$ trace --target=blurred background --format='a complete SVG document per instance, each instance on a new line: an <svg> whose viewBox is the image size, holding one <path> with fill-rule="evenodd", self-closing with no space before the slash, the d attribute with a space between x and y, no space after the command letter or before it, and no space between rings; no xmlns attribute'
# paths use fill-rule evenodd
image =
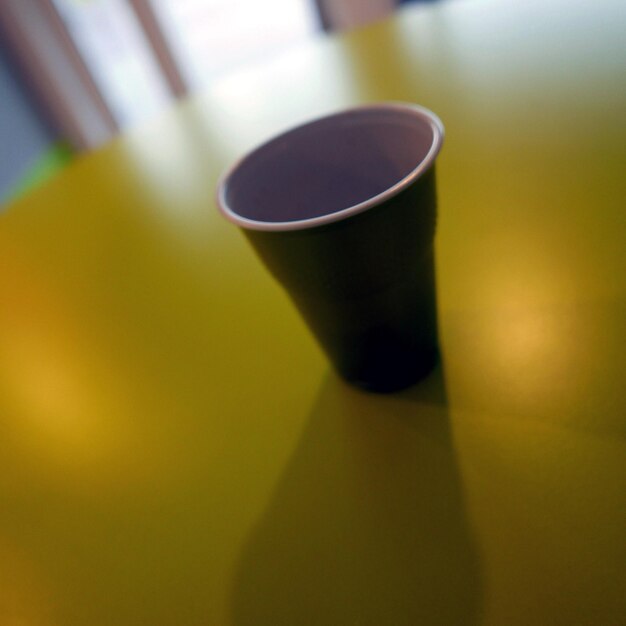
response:
<svg viewBox="0 0 626 626"><path fill-rule="evenodd" d="M1 0L0 5L0 206L18 197L60 171L80 152L88 151L157 114L173 102L210 85L219 76L273 55L282 55L311 38L358 27L386 17L406 3L433 2L438 0L233 0Z"/></svg>

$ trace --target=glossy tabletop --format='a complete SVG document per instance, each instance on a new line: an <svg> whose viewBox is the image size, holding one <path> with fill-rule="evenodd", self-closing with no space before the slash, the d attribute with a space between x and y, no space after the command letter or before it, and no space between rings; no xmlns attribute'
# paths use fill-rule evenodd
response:
<svg viewBox="0 0 626 626"><path fill-rule="evenodd" d="M506 626L619 625L626 623L626 92L626 7L620 0L461 0L405 9L392 19L339 37L320 39L221 79L208 91L70 166L65 173L0 214L0 624L4 626L472 625ZM238 231L217 214L213 197L217 176L236 156L278 130L337 108L378 100L414 101L435 110L446 126L446 142L438 163L439 211L436 259L443 362L425 382L399 394L373 396L338 381L286 297L262 268Z"/></svg>

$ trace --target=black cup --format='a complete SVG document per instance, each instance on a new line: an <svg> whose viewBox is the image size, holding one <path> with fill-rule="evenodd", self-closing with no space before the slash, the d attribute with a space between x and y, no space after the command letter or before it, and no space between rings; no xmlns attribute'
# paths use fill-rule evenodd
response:
<svg viewBox="0 0 626 626"><path fill-rule="evenodd" d="M437 359L437 335L434 266L434 240L436 220L436 202L434 162L443 142L443 126L435 114L419 106L401 103L380 103L347 110L301 125L265 143L233 166L221 179L218 189L218 207L229 220L239 225L270 272L283 285L340 375L353 384L374 391L392 391L407 387L430 372Z"/></svg>

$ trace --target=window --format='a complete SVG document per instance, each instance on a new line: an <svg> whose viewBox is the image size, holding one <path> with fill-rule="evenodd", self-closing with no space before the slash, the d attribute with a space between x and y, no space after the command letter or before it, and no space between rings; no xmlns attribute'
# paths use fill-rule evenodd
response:
<svg viewBox="0 0 626 626"><path fill-rule="evenodd" d="M242 64L283 49L308 37L319 28L315 7L310 0L207 0L152 0L152 4L183 74L189 85L196 87L206 86L218 74Z"/></svg>
<svg viewBox="0 0 626 626"><path fill-rule="evenodd" d="M167 86L153 55L147 40L127 0L52 0L83 60L120 128L125 128L151 115L171 99Z"/></svg>

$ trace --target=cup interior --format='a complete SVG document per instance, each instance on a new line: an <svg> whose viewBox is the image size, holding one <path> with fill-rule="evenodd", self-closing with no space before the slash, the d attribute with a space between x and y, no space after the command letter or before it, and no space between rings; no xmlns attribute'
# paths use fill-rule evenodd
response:
<svg viewBox="0 0 626 626"><path fill-rule="evenodd" d="M313 220L333 216L366 204L396 193L429 166L436 155L442 140L442 128L438 118L427 110L410 105L387 104L349 110L310 122L280 135L253 151L234 166L221 182L218 197L221 210L233 221L269 229L274 225Z"/></svg>

